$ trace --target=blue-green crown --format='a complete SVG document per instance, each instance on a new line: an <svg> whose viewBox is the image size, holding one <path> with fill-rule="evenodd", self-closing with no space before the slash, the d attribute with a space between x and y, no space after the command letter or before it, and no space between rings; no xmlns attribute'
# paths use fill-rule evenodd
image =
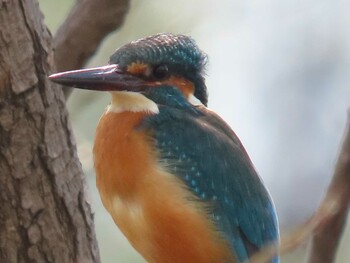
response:
<svg viewBox="0 0 350 263"><path fill-rule="evenodd" d="M121 68L125 68L133 62L140 62L154 66L166 64L172 74L182 76L194 83L195 87L195 93L194 95L206 105L207 101L207 93L204 81L203 74L204 68L208 57L200 50L193 39L185 35L163 34L158 34L153 36L152 36L135 41L125 45L117 50L110 58L109 64L118 64Z"/></svg>

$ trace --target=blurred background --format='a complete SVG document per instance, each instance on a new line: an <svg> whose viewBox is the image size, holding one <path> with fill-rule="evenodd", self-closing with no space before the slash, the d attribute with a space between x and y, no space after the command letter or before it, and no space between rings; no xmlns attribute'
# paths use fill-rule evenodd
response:
<svg viewBox="0 0 350 263"><path fill-rule="evenodd" d="M261 0L244 1L240 0L179 0L153 0L149 1L132 1L130 11L124 24L119 30L108 37L88 66L97 66L106 64L114 50L127 42L160 32L181 33L191 35L209 56L207 71L207 84L209 91L209 106L223 117L238 134L271 193L277 207L282 234L292 230L307 219L317 207L331 178L345 125L347 109L350 105L350 2L338 0L287 0L283 1ZM93 137L99 118L109 101L109 94L76 90L69 99L68 107L77 142L79 154L89 187L89 192L95 216L96 231L103 263L122 262L138 263L145 262L132 248L118 230L102 206L96 189L92 158ZM53 35L74 4L74 0L39 0L40 7L45 16L46 23ZM336 263L350 263L350 230L346 228ZM304 262L307 249L305 244L298 250L283 257L282 262Z"/></svg>

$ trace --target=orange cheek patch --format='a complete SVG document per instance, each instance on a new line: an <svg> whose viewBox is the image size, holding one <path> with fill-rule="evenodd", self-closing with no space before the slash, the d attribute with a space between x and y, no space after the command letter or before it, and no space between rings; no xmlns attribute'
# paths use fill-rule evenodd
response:
<svg viewBox="0 0 350 263"><path fill-rule="evenodd" d="M163 82L162 83L177 87L184 95L187 98L194 93L194 86L192 82L183 78L174 76L171 76L170 78Z"/></svg>
<svg viewBox="0 0 350 263"><path fill-rule="evenodd" d="M150 70L149 66L147 64L139 62L134 62L127 66L127 72L134 75L148 75L148 73Z"/></svg>

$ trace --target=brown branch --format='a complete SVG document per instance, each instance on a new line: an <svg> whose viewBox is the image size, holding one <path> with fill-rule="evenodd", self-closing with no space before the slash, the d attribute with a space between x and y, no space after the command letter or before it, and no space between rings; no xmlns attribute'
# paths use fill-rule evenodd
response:
<svg viewBox="0 0 350 263"><path fill-rule="evenodd" d="M347 127L342 148L337 162L334 175L325 197L320 207L322 211L328 207L333 207L332 212L324 216L324 220L320 225L316 227L312 241L312 245L309 257L309 263L328 263L333 262L339 241L341 237L347 216L350 199L350 111L348 115Z"/></svg>
<svg viewBox="0 0 350 263"><path fill-rule="evenodd" d="M102 41L107 35L121 26L124 20L129 7L130 0L77 0L65 21L58 30L54 38L54 57L57 70L60 71L75 69L83 67L88 60L96 51ZM66 99L68 98L71 92L71 88L65 88L64 90Z"/></svg>
<svg viewBox="0 0 350 263"><path fill-rule="evenodd" d="M330 263L334 261L334 258L343 230L348 212L348 208L350 201L350 114L349 112L346 131L342 148L338 159L333 177L324 199L316 212L311 219L301 226L296 230L282 238L280 247L275 244L268 246L259 253L251 258L250 263L261 263L270 262L271 259L278 254L284 254L294 249L311 237L312 237L312 245L308 262L311 263Z"/></svg>

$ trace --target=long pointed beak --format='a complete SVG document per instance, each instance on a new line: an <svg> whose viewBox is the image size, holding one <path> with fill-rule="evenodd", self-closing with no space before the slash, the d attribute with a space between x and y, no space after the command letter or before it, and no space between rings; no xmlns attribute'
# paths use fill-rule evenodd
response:
<svg viewBox="0 0 350 263"><path fill-rule="evenodd" d="M72 86L76 88L92 90L107 91L121 91L125 90L130 91L142 91L149 86L146 81L142 79L127 73L123 72L116 64L108 65L107 66L85 69L76 70L63 72L50 75L49 78L51 81L67 86Z"/></svg>

